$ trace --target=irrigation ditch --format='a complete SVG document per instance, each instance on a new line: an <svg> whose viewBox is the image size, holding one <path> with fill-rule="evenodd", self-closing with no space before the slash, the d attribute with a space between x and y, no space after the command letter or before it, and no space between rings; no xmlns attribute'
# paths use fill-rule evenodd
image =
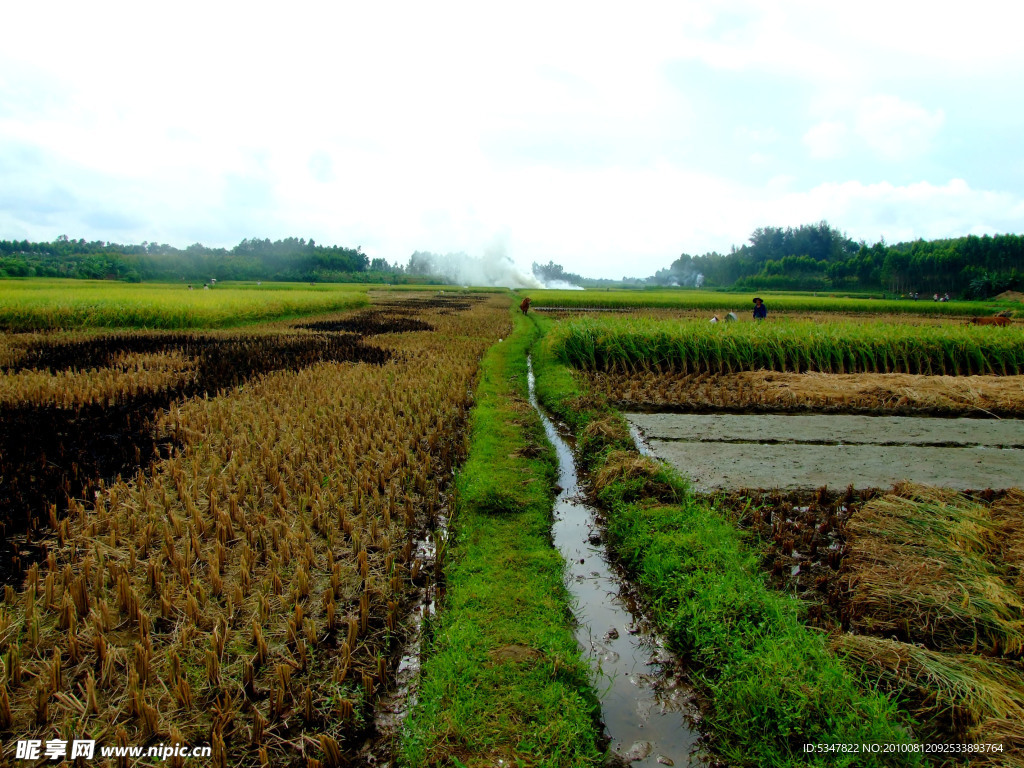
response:
<svg viewBox="0 0 1024 768"><path fill-rule="evenodd" d="M702 717L695 692L687 680L686 663L666 648L666 643L644 613L641 600L605 552L598 511L586 503L578 477L575 455L570 445L571 437L556 426L537 400L532 360L528 358L529 400L542 421L547 438L554 447L558 458L558 492L554 506L553 541L566 563L566 581L572 596L577 638L594 672L594 683L601 705L601 719L612 756L606 765L667 766L710 766L709 756L701 753L702 737L699 727Z"/></svg>

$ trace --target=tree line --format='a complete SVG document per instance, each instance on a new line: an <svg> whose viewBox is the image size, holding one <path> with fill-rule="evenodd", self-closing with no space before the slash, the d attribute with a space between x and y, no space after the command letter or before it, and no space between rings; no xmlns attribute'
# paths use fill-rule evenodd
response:
<svg viewBox="0 0 1024 768"><path fill-rule="evenodd" d="M726 254L712 252L697 256L684 253L667 268L647 279L655 285L693 285L695 280L704 286L747 290L878 291L898 295L945 293L966 298L984 298L1009 290L1024 290L1024 236L1011 234L977 236L886 244L884 240L873 245L854 241L825 222L792 228L766 227L756 229L746 244Z"/></svg>
<svg viewBox="0 0 1024 768"><path fill-rule="evenodd" d="M294 237L273 241L259 238L245 239L232 249L206 247L197 243L180 250L169 245L145 242L138 245L122 245L110 242L77 240L62 236L52 242L40 243L26 241L0 240L0 277L56 277L121 280L126 281L170 281L205 282L211 280L255 280L325 282L384 281L403 272L401 267L389 265L384 259L370 259L359 247L323 246L309 240Z"/></svg>
<svg viewBox="0 0 1024 768"><path fill-rule="evenodd" d="M755 229L747 243L727 253L682 254L669 266L648 277L623 277L621 281L588 278L566 271L553 261L532 264L533 273L544 282L562 281L590 288L614 286L682 286L752 290L867 291L903 295L943 293L965 298L984 298L1009 290L1024 290L1024 236L1011 234L976 236L892 244L856 242L824 221L794 228L766 227ZM305 238L245 239L231 249L207 247L197 243L182 249L150 242L133 245L60 237L49 243L0 239L0 277L58 277L127 280L206 282L211 279L325 282L439 282L435 255L425 252L413 253L406 266L367 256L359 247L323 246Z"/></svg>

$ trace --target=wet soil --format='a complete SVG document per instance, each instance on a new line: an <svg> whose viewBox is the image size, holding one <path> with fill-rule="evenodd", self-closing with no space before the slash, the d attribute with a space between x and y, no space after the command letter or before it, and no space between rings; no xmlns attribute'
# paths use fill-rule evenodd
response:
<svg viewBox="0 0 1024 768"><path fill-rule="evenodd" d="M1016 420L944 419L839 415L753 415L635 414L626 414L650 453L673 464L701 492L747 488L809 489L826 485L853 486L860 489L887 487L903 481L961 489L1014 487L1024 478L1024 422Z"/></svg>
<svg viewBox="0 0 1024 768"><path fill-rule="evenodd" d="M861 507L876 497L889 493L891 489L831 489L824 486L818 489L787 492L776 490L739 490L710 494L706 497L741 529L755 536L763 568L774 588L796 594L808 605L807 622L824 629L849 631L857 610L843 585L844 565L848 539L847 525L858 513ZM968 496L987 505L1006 497L1006 491L987 489L968 492Z"/></svg>
<svg viewBox="0 0 1024 768"><path fill-rule="evenodd" d="M710 494L709 500L728 515L739 528L757 536L763 567L773 587L796 594L808 604L808 620L812 625L829 629L849 624L849 610L838 581L847 542L846 524L860 507L879 493L876 489L858 491L851 487L844 491L822 488L792 492L744 490Z"/></svg>

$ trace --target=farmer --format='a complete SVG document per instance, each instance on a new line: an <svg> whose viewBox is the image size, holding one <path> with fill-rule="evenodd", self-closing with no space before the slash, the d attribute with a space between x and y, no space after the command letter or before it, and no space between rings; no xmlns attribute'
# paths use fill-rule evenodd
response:
<svg viewBox="0 0 1024 768"><path fill-rule="evenodd" d="M756 297L752 300L754 304L753 315L754 320L762 320L767 318L767 310L763 301L760 297Z"/></svg>

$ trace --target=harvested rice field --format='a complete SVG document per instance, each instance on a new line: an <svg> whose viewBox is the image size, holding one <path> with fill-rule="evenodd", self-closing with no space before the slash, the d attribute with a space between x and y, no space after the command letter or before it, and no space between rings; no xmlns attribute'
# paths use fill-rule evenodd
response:
<svg viewBox="0 0 1024 768"><path fill-rule="evenodd" d="M841 413L1019 418L1024 417L1024 376L934 376L907 374L853 374L797 373L760 370L727 374L621 373L580 372L591 390L604 396L618 407L632 411L690 412Z"/></svg>
<svg viewBox="0 0 1024 768"><path fill-rule="evenodd" d="M1024 494L1018 489L967 494L927 486L900 484L888 491L868 491L738 492L715 494L713 502L728 511L735 523L761 541L761 557L770 581L777 589L798 594L807 606L807 622L830 633L832 647L871 680L889 690L918 721L920 738L934 743L1000 742L1007 748L999 756L977 757L970 764L1020 766L1024 761L1024 666Z"/></svg>
<svg viewBox="0 0 1024 768"><path fill-rule="evenodd" d="M923 759L929 765L1024 766L1024 499L1020 489L1024 473L1024 379L1017 368L1019 338L969 330L954 318L815 317L786 313L770 328L742 321L723 333L700 318L663 312L657 320L566 313L552 325L547 348L567 366L587 394L580 403L606 402L624 412L641 453L668 461L690 485L696 505L718 512L747 538L765 579L777 592L799 597L805 624L827 631L832 651L867 688L883 691L907 719L918 742L935 751ZM955 753L972 745L997 745L997 752ZM653 516L659 502L632 502ZM609 461L627 462L625 453L611 453ZM614 506L608 524L616 527Z"/></svg>
<svg viewBox="0 0 1024 768"><path fill-rule="evenodd" d="M0 610L0 723L6 763L15 740L91 738L104 745L179 743L211 746L213 766L366 764L377 760L373 712L376 700L391 687L409 625L405 617L434 581L441 555L436 542L447 511L453 469L465 458L466 430L479 357L510 329L507 297L392 293L369 308L311 320L281 321L234 331L144 332L82 330L9 334L0 340L0 497L4 594Z"/></svg>
<svg viewBox="0 0 1024 768"><path fill-rule="evenodd" d="M680 309L619 293L599 305L632 304L630 321L585 307L522 317L504 293L304 288L115 291L100 305L85 287L71 302L40 294L0 318L0 664L0 765L20 765L13 745L93 739L100 745L207 744L213 766L578 766L674 764L707 765L1024 765L1024 533L1020 421L1024 407L1023 327L967 328L961 307L926 308L841 300L830 317L828 301L795 297L774 303L771 323L708 326L704 312L721 294ZM616 712L602 705L603 665L592 666L579 644L594 628L568 588L564 558L552 548L552 507L559 475L535 405L574 432L581 487L594 511L566 552L594 548L637 612L598 633L609 643L648 625L663 637L649 652L685 699L688 755L651 731L616 738ZM841 740L899 744L999 743L999 753L857 758L807 753L805 745ZM634 450L622 408L660 452L687 444L694 452L674 469ZM737 480L703 484L697 461L728 470L734 452ZM537 403L528 401L526 354L535 361ZM790 452L791 481L766 459ZM640 689L625 672L614 691Z"/></svg>

